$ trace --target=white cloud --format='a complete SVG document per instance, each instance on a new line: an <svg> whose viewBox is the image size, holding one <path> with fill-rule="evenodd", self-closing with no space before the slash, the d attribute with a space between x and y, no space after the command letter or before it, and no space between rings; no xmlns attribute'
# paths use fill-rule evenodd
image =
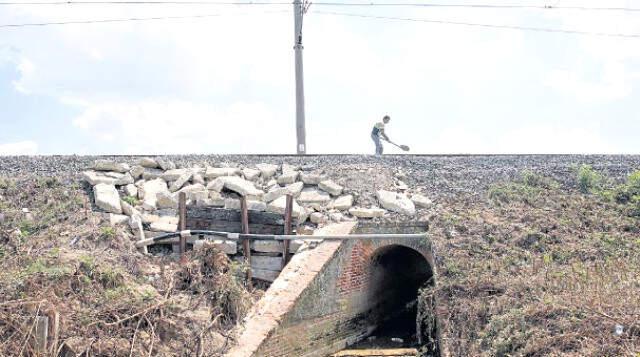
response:
<svg viewBox="0 0 640 357"><path fill-rule="evenodd" d="M286 151L290 141L276 117L269 107L262 103L253 103L237 102L223 109L219 109L210 104L179 100L147 100L135 102L120 101L114 102L85 103L81 114L72 120L75 126L84 130L106 146L109 153L183 153L204 152L227 153L251 151L276 153Z"/></svg>
<svg viewBox="0 0 640 357"><path fill-rule="evenodd" d="M7 156L16 155L33 155L37 154L38 150L38 144L33 141L23 141L19 142L9 143L0 144L0 155L9 155Z"/></svg>

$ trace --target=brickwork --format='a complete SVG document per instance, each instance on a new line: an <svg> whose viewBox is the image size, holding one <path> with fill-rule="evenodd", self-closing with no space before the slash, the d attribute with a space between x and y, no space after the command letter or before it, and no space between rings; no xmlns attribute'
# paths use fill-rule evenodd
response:
<svg viewBox="0 0 640 357"><path fill-rule="evenodd" d="M371 275L372 258L383 249L393 246L405 246L420 253L428 262L432 262L430 246L422 237L400 240L348 240L331 247L325 246L322 259L327 259L320 266L301 261L296 264L298 270L317 269L314 274L309 274L302 278L291 276L287 278L282 276L277 279L261 301L269 301L272 306L267 308L258 307L257 312L247 322L244 333L238 341L246 347L236 347L229 356L237 357L244 356L288 356L323 357L340 350L367 337L375 328L376 316L380 297L375 295ZM289 279L304 280L305 286L291 289L283 285L279 286L281 279ZM328 242L324 242L317 249L321 248ZM301 273L293 270L289 273Z"/></svg>

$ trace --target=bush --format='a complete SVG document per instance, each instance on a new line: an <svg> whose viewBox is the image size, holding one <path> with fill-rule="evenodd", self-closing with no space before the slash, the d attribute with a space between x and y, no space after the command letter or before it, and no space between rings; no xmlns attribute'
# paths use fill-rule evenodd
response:
<svg viewBox="0 0 640 357"><path fill-rule="evenodd" d="M130 205L132 206L136 206L139 202L137 198L132 196L126 196L121 199L126 202Z"/></svg>
<svg viewBox="0 0 640 357"><path fill-rule="evenodd" d="M591 193L602 185L603 179L602 175L597 172L589 165L582 165L578 170L577 178L579 190L583 193L587 194Z"/></svg>

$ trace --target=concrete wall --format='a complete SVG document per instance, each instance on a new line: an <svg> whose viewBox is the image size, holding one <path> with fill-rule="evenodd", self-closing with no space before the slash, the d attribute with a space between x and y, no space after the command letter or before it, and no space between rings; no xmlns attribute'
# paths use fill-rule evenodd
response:
<svg viewBox="0 0 640 357"><path fill-rule="evenodd" d="M381 301L376 296L372 273L374 269L373 258L382 248L392 246L405 246L417 252L432 266L433 261L429 242L422 238L389 240L355 240L345 241L336 246L330 258L324 263L322 268L299 294L290 308L279 316L279 320L251 352L241 356L325 356L363 339L374 330L379 317ZM239 340L240 344L250 342Z"/></svg>

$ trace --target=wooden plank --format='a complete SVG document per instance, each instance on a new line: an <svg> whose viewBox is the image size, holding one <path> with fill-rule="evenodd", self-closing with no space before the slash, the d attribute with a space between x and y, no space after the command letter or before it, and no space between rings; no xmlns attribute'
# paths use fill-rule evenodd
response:
<svg viewBox="0 0 640 357"><path fill-rule="evenodd" d="M251 268L253 278L259 280L268 281L266 282L271 282L275 281L277 277L278 277L280 272L276 271L258 269L254 268Z"/></svg>
<svg viewBox="0 0 640 357"><path fill-rule="evenodd" d="M286 198L286 202L284 218L285 222L284 227L284 235L290 235L292 231L292 222L293 200L293 195L287 193ZM289 241L285 240L284 242L283 240L282 261L281 267L283 270L288 262L289 252Z"/></svg>
<svg viewBox="0 0 640 357"><path fill-rule="evenodd" d="M276 271L281 271L281 257L277 256L269 256L251 255L251 267L257 269Z"/></svg>
<svg viewBox="0 0 640 357"><path fill-rule="evenodd" d="M193 221L188 224L188 229L193 230L207 230L225 232L242 232L242 222L214 222L203 220L201 221ZM249 223L249 231L256 234L269 234L278 235L282 234L283 226L266 225Z"/></svg>
<svg viewBox="0 0 640 357"><path fill-rule="evenodd" d="M249 215L247 201L246 197L241 197L241 212L242 233L249 234ZM251 267L251 260L250 239L242 239L243 249L243 253L245 257L245 260L248 266ZM251 269L247 269L247 278L250 285L252 278L252 273Z"/></svg>
<svg viewBox="0 0 640 357"><path fill-rule="evenodd" d="M178 204L179 212L179 216L178 231L182 231L186 230L186 201L186 192L179 192L179 200ZM180 250L180 254L184 254L186 251L186 237L181 236L179 249Z"/></svg>
<svg viewBox="0 0 640 357"><path fill-rule="evenodd" d="M203 219L211 221L241 222L241 211L237 210L220 208L208 206L204 206L198 207L194 206L187 208L187 223L191 222L191 220ZM285 223L282 215L270 212L248 211L249 221L254 224L274 225L282 227Z"/></svg>
<svg viewBox="0 0 640 357"><path fill-rule="evenodd" d="M49 318L45 316L36 316L35 327L34 331L35 339L34 349L39 353L46 353L47 349L48 336L49 328Z"/></svg>

